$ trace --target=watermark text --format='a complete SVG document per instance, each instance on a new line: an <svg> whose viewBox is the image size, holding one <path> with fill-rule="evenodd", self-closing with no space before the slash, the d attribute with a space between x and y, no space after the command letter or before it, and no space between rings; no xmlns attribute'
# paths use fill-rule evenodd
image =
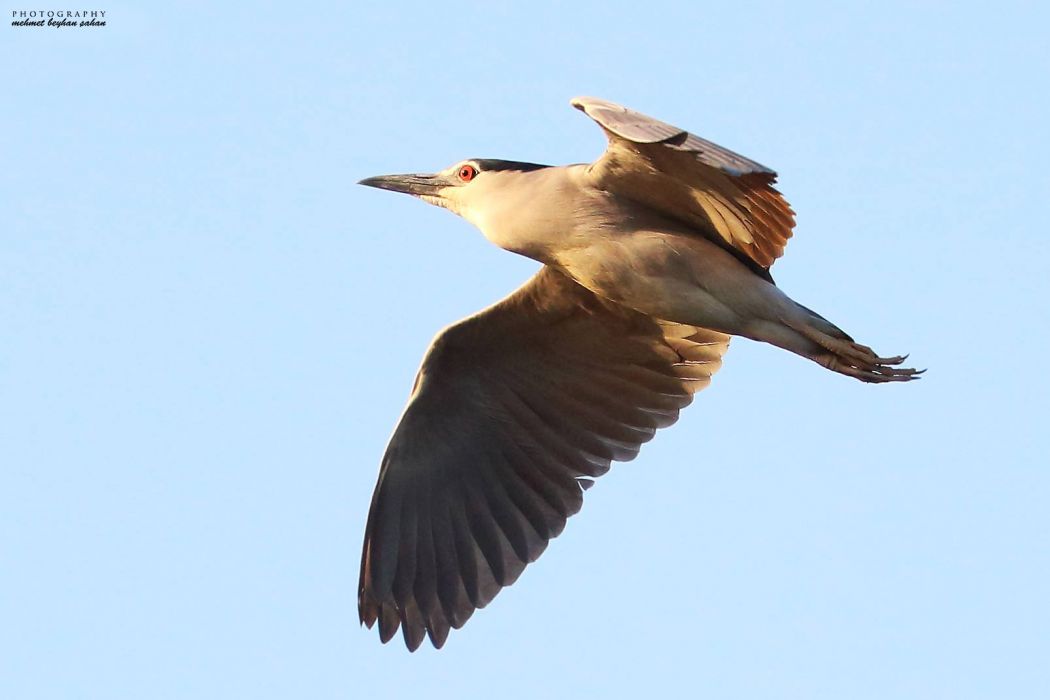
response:
<svg viewBox="0 0 1050 700"><path fill-rule="evenodd" d="M18 27L49 27L58 28L81 27L106 27L106 11L102 10L11 10L11 26Z"/></svg>

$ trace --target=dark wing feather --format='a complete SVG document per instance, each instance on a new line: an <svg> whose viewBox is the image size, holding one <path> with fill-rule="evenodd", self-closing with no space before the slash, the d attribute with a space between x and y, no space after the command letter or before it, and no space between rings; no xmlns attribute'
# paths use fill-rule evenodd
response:
<svg viewBox="0 0 1050 700"><path fill-rule="evenodd" d="M666 215L715 234L728 245L762 268L768 268L783 252L794 226L794 212L775 188L776 173L763 165L683 130L616 104L595 98L578 97L571 103L597 122L609 137L609 148L588 170L598 187L647 205Z"/></svg>
<svg viewBox="0 0 1050 700"><path fill-rule="evenodd" d="M582 492L591 478L606 473L612 460L630 460L658 428L670 425L721 364L729 339L725 334L655 320L601 299L552 268L544 268L520 289L496 305L441 332L426 355L409 402L385 454L366 527L359 592L360 620L370 627L378 620L382 642L388 641L400 626L408 648L415 650L427 633L437 648L444 643L450 628L459 628L502 588L513 583L582 506Z"/></svg>

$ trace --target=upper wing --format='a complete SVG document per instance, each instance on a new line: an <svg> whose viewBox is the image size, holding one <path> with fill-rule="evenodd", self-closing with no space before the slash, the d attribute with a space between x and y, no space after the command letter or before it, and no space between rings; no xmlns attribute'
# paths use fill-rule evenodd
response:
<svg viewBox="0 0 1050 700"><path fill-rule="evenodd" d="M608 150L589 169L598 187L647 205L669 216L717 233L724 241L764 268L768 268L782 253L794 226L794 212L773 185L777 174L765 166L680 129L610 102L591 97L579 97L572 100L572 105L583 111L601 126L609 138Z"/></svg>
<svg viewBox="0 0 1050 700"><path fill-rule="evenodd" d="M660 322L597 297L561 273L545 267L520 289L496 305L441 332L423 361L409 402L384 456L366 527L359 590L359 618L370 628L378 618L381 640L386 643L401 625L407 646L414 651L427 633L437 648L444 644L449 628L460 628L477 608L484 607L502 587L513 584L527 563L535 560L582 504L582 489L608 470L611 461L632 459L658 428L670 425L721 364L730 336L704 329Z"/></svg>

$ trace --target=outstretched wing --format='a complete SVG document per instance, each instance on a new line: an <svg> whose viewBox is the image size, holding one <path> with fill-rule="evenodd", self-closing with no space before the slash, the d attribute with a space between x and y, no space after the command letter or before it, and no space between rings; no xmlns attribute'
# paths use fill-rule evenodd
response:
<svg viewBox="0 0 1050 700"><path fill-rule="evenodd" d="M610 102L590 97L579 97L572 100L572 105L594 119L608 135L609 145L604 155L590 166L589 173L598 187L649 206L668 216L716 233L727 244L745 255L762 268L767 268L782 254L794 226L794 212L773 185L777 174L765 166L678 128Z"/></svg>
<svg viewBox="0 0 1050 700"><path fill-rule="evenodd" d="M366 527L359 590L359 618L370 627L378 620L380 636L385 644L401 626L407 646L416 650L426 633L440 649L451 627L457 628L519 576L526 564L535 560L582 505L582 491L614 461L631 460L659 428L672 424L697 391L708 384L730 342L727 335L694 327L660 322L596 296L561 273L546 267L505 300L441 332L425 357L408 404L384 456Z"/></svg>

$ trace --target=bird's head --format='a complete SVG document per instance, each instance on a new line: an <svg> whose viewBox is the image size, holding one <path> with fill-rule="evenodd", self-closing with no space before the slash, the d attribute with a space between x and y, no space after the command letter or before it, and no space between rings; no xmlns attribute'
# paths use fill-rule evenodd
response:
<svg viewBox="0 0 1050 700"><path fill-rule="evenodd" d="M359 184L413 195L431 204L448 209L484 229L481 223L487 210L491 210L502 195L515 187L521 174L549 167L539 164L489 159L467 159L434 174L405 174L378 176L364 179Z"/></svg>

